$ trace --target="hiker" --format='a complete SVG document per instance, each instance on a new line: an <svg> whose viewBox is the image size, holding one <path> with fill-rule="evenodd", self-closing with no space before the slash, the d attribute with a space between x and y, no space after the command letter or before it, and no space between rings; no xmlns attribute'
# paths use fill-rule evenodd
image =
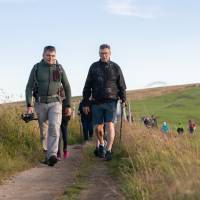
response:
<svg viewBox="0 0 200 200"><path fill-rule="evenodd" d="M191 135L195 132L196 128L196 124L191 120L189 120L188 123L189 134L191 134Z"/></svg>
<svg viewBox="0 0 200 200"><path fill-rule="evenodd" d="M126 96L126 86L122 72L119 66L115 63L110 60L111 52L110 46L107 44L102 44L99 49L100 60L92 64L89 70L83 91L83 106L84 104L83 110L85 114L90 113L89 100L91 96L93 101L92 110L92 116L95 132L99 141L99 146L97 146L95 151L99 151L98 152L99 157L104 158L108 161L112 159L112 146L114 141L115 135L114 123L116 116L117 100L120 99L123 106L125 106ZM105 153L104 141L104 137L103 130L104 122L108 133L108 142L106 151Z"/></svg>
<svg viewBox="0 0 200 200"><path fill-rule="evenodd" d="M40 133L42 135L43 126L48 124L47 150L47 153L45 163L53 167L55 163L56 165L57 159L58 144L60 133L60 129L62 114L62 105L59 94L60 88L62 83L65 93L66 99L64 107L64 116L71 116L71 110L70 106L71 102L71 91L69 83L67 79L66 74L63 68L56 59L56 51L55 47L51 46L45 46L43 53L43 59L32 68L26 88L26 97L27 113L33 113L33 94L35 98L35 110L37 114L39 119Z"/></svg>
<svg viewBox="0 0 200 200"><path fill-rule="evenodd" d="M64 159L68 158L69 156L69 152L67 148L67 143L68 139L67 141L68 135L68 124L71 117L72 116L65 116L65 108L66 100L64 90L62 86L61 85L60 92L60 96L62 100L62 119L60 129L60 133L61 133L60 135L58 148L57 157L58 160L61 160L61 150L62 146L61 144L62 142L60 141L63 141L63 155Z"/></svg>
<svg viewBox="0 0 200 200"><path fill-rule="evenodd" d="M128 122L133 123L134 121L133 114L131 112L129 115L128 113L126 117Z"/></svg>
<svg viewBox="0 0 200 200"><path fill-rule="evenodd" d="M157 120L156 116L152 115L151 116L151 127L154 128L158 128L157 124Z"/></svg>
<svg viewBox="0 0 200 200"><path fill-rule="evenodd" d="M144 120L144 124L146 128L151 128L151 121L150 117L146 116L145 116L143 120Z"/></svg>
<svg viewBox="0 0 200 200"><path fill-rule="evenodd" d="M169 126L167 123L168 122L163 122L161 129L161 131L163 134L165 140L167 140L167 136L169 133L169 129L170 131Z"/></svg>
<svg viewBox="0 0 200 200"><path fill-rule="evenodd" d="M90 112L86 113L83 110L83 100L82 100L79 105L78 112L81 118L82 127L83 131L83 135L84 141L87 141L92 138L93 134L92 118L92 109L91 111L92 101L90 100L88 101L89 111Z"/></svg>
<svg viewBox="0 0 200 200"><path fill-rule="evenodd" d="M179 122L178 125L177 129L177 133L180 135L184 133L184 129L181 122Z"/></svg>

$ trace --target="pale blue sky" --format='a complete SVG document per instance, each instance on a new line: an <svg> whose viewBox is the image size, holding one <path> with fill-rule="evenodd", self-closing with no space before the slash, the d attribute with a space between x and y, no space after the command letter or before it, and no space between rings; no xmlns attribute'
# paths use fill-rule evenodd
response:
<svg viewBox="0 0 200 200"><path fill-rule="evenodd" d="M20 94L24 94L26 84L31 69L36 62L40 61L42 53L43 47L47 45L55 45L57 49L57 53L58 61L62 64L65 69L72 88L72 95L80 95L84 84L89 67L91 63L99 59L98 52L98 48L101 43L107 43L111 45L112 51L112 60L118 63L121 67L125 77L128 89L135 89L144 87L148 84L155 81L164 81L171 85L176 84L200 82L200 61L199 57L200 47L200 28L199 24L200 18L200 0L100 0L75 0L71 1L63 0L0 0L0 42L1 68L0 87L9 93Z"/></svg>

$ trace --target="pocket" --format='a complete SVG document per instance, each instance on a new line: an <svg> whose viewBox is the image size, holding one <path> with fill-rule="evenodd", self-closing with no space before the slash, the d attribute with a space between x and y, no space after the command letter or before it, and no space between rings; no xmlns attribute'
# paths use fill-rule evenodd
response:
<svg viewBox="0 0 200 200"><path fill-rule="evenodd" d="M61 79L59 70L53 70L53 81L60 81L60 79Z"/></svg>
<svg viewBox="0 0 200 200"><path fill-rule="evenodd" d="M40 113L39 112L39 103L35 103L35 106L34 106L36 114Z"/></svg>

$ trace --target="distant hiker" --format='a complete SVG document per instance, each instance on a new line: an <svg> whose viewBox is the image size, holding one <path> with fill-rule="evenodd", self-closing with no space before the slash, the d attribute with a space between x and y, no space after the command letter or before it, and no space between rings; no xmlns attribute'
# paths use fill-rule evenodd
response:
<svg viewBox="0 0 200 200"><path fill-rule="evenodd" d="M71 114L70 102L71 98L71 91L69 83L67 79L66 74L62 66L57 62L56 57L56 51L55 47L51 46L45 46L43 53L43 59L39 63L35 64L31 72L26 88L26 95L27 113L33 113L33 103L32 98L34 94L34 96L36 101L35 108L36 113L38 114L40 130L41 138L43 138L43 126L47 125L48 120L48 126L47 149L47 162L46 162L49 166L53 166L57 162L58 140L59 142L61 120L62 116L62 106L59 94L60 88L62 83L65 92L66 98L64 112L64 116L70 116Z"/></svg>
<svg viewBox="0 0 200 200"><path fill-rule="evenodd" d="M89 70L83 91L83 101L84 107L83 109L86 114L90 112L89 103L89 98L92 97L93 99L92 111L93 119L93 124L95 127L95 131L99 140L100 145L95 148L98 153L99 157L104 157L107 161L112 159L112 151L111 153L113 142L114 142L115 134L114 124L116 112L117 102L118 99L121 99L123 107L125 106L126 96L126 87L123 75L121 70L119 66L115 63L110 60L111 53L110 46L106 44L102 44L99 49L100 60L92 64ZM104 122L106 125L106 129L108 133L108 139L107 150L105 154L103 131Z"/></svg>
<svg viewBox="0 0 200 200"><path fill-rule="evenodd" d="M91 107L92 105L92 101L90 100L88 101L89 111L90 112L86 113L83 110L83 100L82 100L79 105L79 106L78 110L81 118L82 127L83 131L83 135L84 141L88 141L91 137L92 139L93 133L92 117L92 111Z"/></svg>
<svg viewBox="0 0 200 200"><path fill-rule="evenodd" d="M151 128L151 121L150 117L146 116L143 118L143 120L145 127L150 128Z"/></svg>
<svg viewBox="0 0 200 200"><path fill-rule="evenodd" d="M130 113L130 116L128 113L127 117L126 117L128 122L133 123L134 121L134 119L132 113Z"/></svg>
<svg viewBox="0 0 200 200"><path fill-rule="evenodd" d="M163 122L161 129L161 131L163 134L165 140L167 140L167 136L169 133L169 129L170 131L169 126L167 123L168 122Z"/></svg>
<svg viewBox="0 0 200 200"><path fill-rule="evenodd" d="M184 129L181 123L179 121L177 129L177 133L180 134L180 135L184 133Z"/></svg>
<svg viewBox="0 0 200 200"><path fill-rule="evenodd" d="M66 101L65 95L63 87L61 87L60 92L60 96L62 100L62 119L60 129L61 133L60 135L58 148L57 157L58 160L61 160L61 152L62 144L61 144L63 140L63 156L64 158L68 158L69 156L69 151L67 149L68 133L68 123L70 119L71 116L66 116L65 113L65 106L67 102Z"/></svg>
<svg viewBox="0 0 200 200"><path fill-rule="evenodd" d="M195 132L196 128L196 124L191 120L190 121L189 119L188 124L189 133L192 134Z"/></svg>
<svg viewBox="0 0 200 200"><path fill-rule="evenodd" d="M157 121L157 120L156 116L152 115L150 121L151 119L151 127L154 128L158 128Z"/></svg>

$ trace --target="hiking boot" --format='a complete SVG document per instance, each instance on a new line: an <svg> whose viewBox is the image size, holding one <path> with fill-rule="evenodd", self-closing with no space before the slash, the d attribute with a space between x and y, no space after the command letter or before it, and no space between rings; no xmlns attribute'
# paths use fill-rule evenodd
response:
<svg viewBox="0 0 200 200"><path fill-rule="evenodd" d="M69 157L69 152L68 151L64 151L63 154L63 155L65 159Z"/></svg>
<svg viewBox="0 0 200 200"><path fill-rule="evenodd" d="M98 154L100 155L97 155L101 158L104 158L105 156L105 150L104 146L101 146L100 144L99 149L99 153Z"/></svg>
<svg viewBox="0 0 200 200"><path fill-rule="evenodd" d="M94 155L97 157L99 157L99 148L97 146L96 149L94 151Z"/></svg>
<svg viewBox="0 0 200 200"><path fill-rule="evenodd" d="M50 158L48 160L48 165L50 166L54 166L57 162L57 157L54 155L50 156Z"/></svg>
<svg viewBox="0 0 200 200"><path fill-rule="evenodd" d="M105 160L108 161L112 160L112 155L111 151L107 151L105 155Z"/></svg>

